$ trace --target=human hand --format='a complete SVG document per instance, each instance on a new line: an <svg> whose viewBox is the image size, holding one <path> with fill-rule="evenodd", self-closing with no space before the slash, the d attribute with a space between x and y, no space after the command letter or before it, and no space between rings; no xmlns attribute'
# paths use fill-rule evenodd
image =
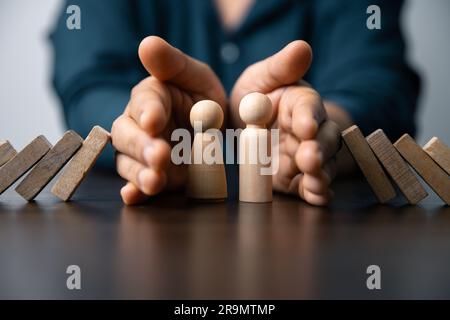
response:
<svg viewBox="0 0 450 320"><path fill-rule="evenodd" d="M142 63L150 75L133 88L129 102L122 115L115 120L112 127L112 143L117 151L116 164L119 175L128 181L121 191L122 200L127 204L135 204L144 201L147 197L158 193L165 189L172 189L182 186L186 179L187 172L185 166L176 166L170 160L170 137L173 130L177 128L190 128L189 117L191 107L200 100L209 99L217 101L225 112L226 104L226 96L223 88L219 80L209 66L188 56L158 37L150 36L142 41L139 48L139 56Z"/></svg>
<svg viewBox="0 0 450 320"><path fill-rule="evenodd" d="M297 195L313 205L326 205L331 199L333 193L329 187L336 173L336 165L335 156L338 151L340 143L340 129L336 123L330 119L319 94L301 79L309 68L312 58L312 52L310 47L305 41L294 41L276 54L247 68L237 81L231 95L230 114L230 119L234 127L243 127L243 123L239 118L239 102L247 93L256 92L267 94L271 100L274 108L273 117L270 123L272 127L280 129L279 153L279 170L273 177L273 187L275 191Z"/></svg>

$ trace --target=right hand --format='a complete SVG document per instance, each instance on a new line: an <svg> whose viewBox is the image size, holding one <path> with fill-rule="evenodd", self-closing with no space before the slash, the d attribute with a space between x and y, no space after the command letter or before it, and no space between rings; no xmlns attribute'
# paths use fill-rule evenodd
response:
<svg viewBox="0 0 450 320"><path fill-rule="evenodd" d="M121 195L125 204L135 204L145 201L148 197L156 194L165 189L174 189L183 185L187 176L187 169L184 165L176 166L170 160L171 147L170 142L170 137L173 130L177 128L190 128L189 116L191 107L200 100L209 99L218 102L225 111L226 105L226 94L218 78L207 65L188 56L158 37L150 36L142 41L139 48L139 56L142 63L151 76L143 80L133 88L129 102L125 109L124 113L115 120L112 127L112 143L117 151L116 164L119 175L129 182L121 189Z"/></svg>

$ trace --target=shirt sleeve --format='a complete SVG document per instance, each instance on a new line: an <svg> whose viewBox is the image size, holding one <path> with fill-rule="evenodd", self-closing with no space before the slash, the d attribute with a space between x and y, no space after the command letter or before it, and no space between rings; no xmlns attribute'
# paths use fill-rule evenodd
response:
<svg viewBox="0 0 450 320"><path fill-rule="evenodd" d="M110 131L113 120L122 113L128 101L131 88L140 80L145 77L145 73L139 62L137 55L139 42L143 36L139 34L136 16L136 2L124 0L71 0L62 5L62 9L56 24L50 36L54 54L53 77L53 84L63 107L65 120L68 127L75 130L85 137L94 125L99 125ZM66 23L67 18L71 15L65 12L69 5L76 5L80 8L81 18L81 29L69 30ZM101 166L110 168L114 166L112 147L109 146L97 163Z"/></svg>
<svg viewBox="0 0 450 320"><path fill-rule="evenodd" d="M400 17L402 1L378 1L368 0L348 1L344 0L336 1L322 0L313 8L313 37L311 41L314 53L314 60L307 78L324 99L334 102L346 109L366 135L381 127L392 140L404 133L415 134L416 129L414 117L420 85L419 76L407 65L405 57L405 42L400 29ZM373 4L378 5L381 11L381 29L369 30L365 24L370 14L366 13L368 7Z"/></svg>

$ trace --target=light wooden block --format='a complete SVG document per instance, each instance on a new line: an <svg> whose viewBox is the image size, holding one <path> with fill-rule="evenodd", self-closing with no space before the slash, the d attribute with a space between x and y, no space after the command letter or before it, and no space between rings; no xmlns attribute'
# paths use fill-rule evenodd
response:
<svg viewBox="0 0 450 320"><path fill-rule="evenodd" d="M8 188L24 174L35 164L49 151L52 146L45 137L42 135L36 138L7 163L0 168L0 194L4 192Z"/></svg>
<svg viewBox="0 0 450 320"><path fill-rule="evenodd" d="M423 199L428 196L428 194L412 171L405 162L382 130L378 129L367 137L366 139L376 156L402 192L410 204L416 204Z"/></svg>
<svg viewBox="0 0 450 320"><path fill-rule="evenodd" d="M81 146L83 142L83 140L78 134L73 131L67 131L64 135L56 144L38 163L17 187L16 192L20 194L25 199L29 201L33 200L60 170L70 159Z"/></svg>
<svg viewBox="0 0 450 320"><path fill-rule="evenodd" d="M2 166L10 160L15 156L17 155L17 151L13 148L9 141L0 141L0 167Z"/></svg>
<svg viewBox="0 0 450 320"><path fill-rule="evenodd" d="M395 190L371 149L359 128L355 125L342 132L342 137L350 152L367 180L380 203L384 203L392 199L396 196Z"/></svg>
<svg viewBox="0 0 450 320"><path fill-rule="evenodd" d="M415 170L440 197L448 206L450 203L450 178L433 160L420 146L416 144L412 137L405 133L394 145L395 147L403 157Z"/></svg>
<svg viewBox="0 0 450 320"><path fill-rule="evenodd" d="M64 201L68 201L81 183L98 158L110 139L110 133L98 126L95 126L91 131L81 147L64 170L61 176L52 188L52 193Z"/></svg>
<svg viewBox="0 0 450 320"><path fill-rule="evenodd" d="M450 148L442 141L436 137L434 137L422 148L441 168L445 170L448 175L450 175Z"/></svg>

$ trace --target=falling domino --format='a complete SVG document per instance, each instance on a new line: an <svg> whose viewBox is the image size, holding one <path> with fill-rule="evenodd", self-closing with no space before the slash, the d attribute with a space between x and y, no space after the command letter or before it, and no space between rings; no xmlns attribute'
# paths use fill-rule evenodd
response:
<svg viewBox="0 0 450 320"><path fill-rule="evenodd" d="M405 196L410 204L416 204L423 199L428 196L428 194L412 171L405 162L395 148L381 129L378 129L366 138L371 148L384 167Z"/></svg>
<svg viewBox="0 0 450 320"><path fill-rule="evenodd" d="M36 138L14 157L3 166L0 169L0 195L24 174L35 164L49 151L52 146L45 137L42 135Z"/></svg>
<svg viewBox="0 0 450 320"><path fill-rule="evenodd" d="M68 201L94 164L109 141L110 139L110 133L98 126L95 126L91 131L82 146L69 163L56 183L51 190L54 195L64 201Z"/></svg>
<svg viewBox="0 0 450 320"><path fill-rule="evenodd" d="M440 197L448 206L450 203L450 178L428 155L420 146L416 144L412 137L405 133L394 145L395 147L403 157Z"/></svg>
<svg viewBox="0 0 450 320"><path fill-rule="evenodd" d="M433 137L423 148L423 149L440 167L446 171L449 176L450 174L450 148L443 142L439 139L437 137Z"/></svg>
<svg viewBox="0 0 450 320"><path fill-rule="evenodd" d="M2 166L10 160L15 156L17 155L17 151L13 148L9 141L1 141L0 144L0 167Z"/></svg>
<svg viewBox="0 0 450 320"><path fill-rule="evenodd" d="M392 199L396 196L396 192L384 171L369 146L366 140L358 127L355 125L342 132L342 137L349 150L371 187L378 199L380 203L384 203Z"/></svg>
<svg viewBox="0 0 450 320"><path fill-rule="evenodd" d="M73 131L67 131L64 135L55 145L38 163L17 187L15 191L28 201L33 200L59 171L70 159L77 150L81 147L83 140L78 134Z"/></svg>

